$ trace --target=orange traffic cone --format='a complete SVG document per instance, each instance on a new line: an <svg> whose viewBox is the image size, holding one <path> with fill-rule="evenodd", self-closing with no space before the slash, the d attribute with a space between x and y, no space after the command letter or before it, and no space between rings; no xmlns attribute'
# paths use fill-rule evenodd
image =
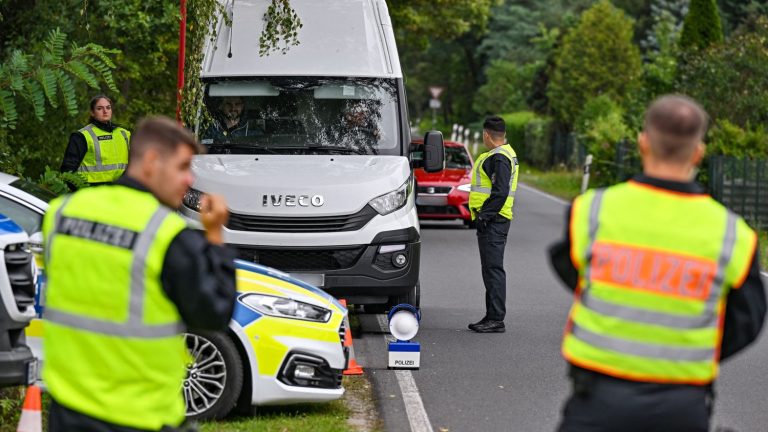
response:
<svg viewBox="0 0 768 432"><path fill-rule="evenodd" d="M342 375L362 375L364 372L362 367L357 363L353 345L352 340L352 336L350 328L349 320L348 315L344 317L345 330L345 336L343 346L349 348L349 360L346 371L345 369ZM340 304L341 302L346 308L347 304L345 299L340 299Z"/></svg>
<svg viewBox="0 0 768 432"><path fill-rule="evenodd" d="M35 385L30 385L27 390L20 419L18 426L17 432L42 432L41 392L39 387Z"/></svg>

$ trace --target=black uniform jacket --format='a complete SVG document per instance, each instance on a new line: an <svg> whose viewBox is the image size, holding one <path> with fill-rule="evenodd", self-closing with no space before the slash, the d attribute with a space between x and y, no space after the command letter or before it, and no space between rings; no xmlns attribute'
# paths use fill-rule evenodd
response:
<svg viewBox="0 0 768 432"><path fill-rule="evenodd" d="M498 153L487 158L483 163L482 168L491 179L492 183L491 193L488 199L484 203L478 215L478 219L482 221L491 221L499 214L505 203L509 193L512 170L510 159L502 154Z"/></svg>
<svg viewBox="0 0 768 432"><path fill-rule="evenodd" d="M162 286L167 296L176 306L187 328L198 330L225 330L233 312L236 293L234 260L236 254L227 247L209 243L202 232L186 228L181 231L172 241L166 253L161 274ZM148 192L145 186L127 175L123 175L114 183L116 184Z"/></svg>
<svg viewBox="0 0 768 432"><path fill-rule="evenodd" d="M757 338L764 322L766 313L766 295L761 278L759 265L758 248L756 248L748 275L741 287L732 287L727 297L721 352L721 360L728 358L746 347ZM570 258L570 206L566 214L566 230L564 238L550 247L549 252L551 264L557 274L570 290L575 290L578 279L578 273ZM641 175L633 179L638 182L680 193L704 193L703 188L695 182L683 183L663 180Z"/></svg>
<svg viewBox="0 0 768 432"><path fill-rule="evenodd" d="M64 156L60 170L60 172L76 172L80 166L88 150L86 139L81 132L77 131L70 135L68 144ZM93 124L104 131L111 132L119 126L112 123L103 123L91 118L89 123Z"/></svg>

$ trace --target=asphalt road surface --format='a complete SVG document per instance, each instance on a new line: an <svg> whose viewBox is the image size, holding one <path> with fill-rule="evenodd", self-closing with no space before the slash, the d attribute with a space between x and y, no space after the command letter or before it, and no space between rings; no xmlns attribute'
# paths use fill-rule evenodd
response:
<svg viewBox="0 0 768 432"><path fill-rule="evenodd" d="M361 315L363 333L354 343L358 358L373 380L385 431L554 431L559 421L561 408L569 389L565 363L559 354L560 343L571 297L550 270L545 249L563 233L565 223L563 202L521 185L517 192L514 221L511 226L505 257L508 284L506 334L475 334L466 329L467 324L479 320L484 314L484 295L475 233L456 222L422 223L422 323L416 340L422 344L421 370L405 373L387 370L386 336L380 329L383 316ZM724 365L716 386L717 399L712 429L748 432L768 431L768 337L764 331L761 341Z"/></svg>

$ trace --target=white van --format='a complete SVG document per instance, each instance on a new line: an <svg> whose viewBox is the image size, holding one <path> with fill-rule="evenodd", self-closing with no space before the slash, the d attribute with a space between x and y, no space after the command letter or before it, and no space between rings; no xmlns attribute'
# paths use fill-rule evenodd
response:
<svg viewBox="0 0 768 432"><path fill-rule="evenodd" d="M259 57L259 41L268 0L233 3L231 27L220 21L216 40L207 46L201 74L205 87L205 111L197 126L197 132L208 153L194 159L195 184L184 199L183 215L195 222L201 193L224 194L232 212L225 231L225 241L238 249L239 258L279 269L355 304L377 305L373 309L402 302L419 305L420 230L414 203L414 182L409 156L410 135L404 83L388 9L385 0L294 0L290 1L304 25L298 33L299 44L286 52ZM442 134L430 131L425 165L433 172L443 167Z"/></svg>

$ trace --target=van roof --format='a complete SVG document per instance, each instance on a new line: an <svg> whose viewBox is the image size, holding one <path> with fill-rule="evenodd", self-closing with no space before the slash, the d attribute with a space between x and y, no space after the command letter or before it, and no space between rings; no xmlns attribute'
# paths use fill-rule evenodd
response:
<svg viewBox="0 0 768 432"><path fill-rule="evenodd" d="M227 10L233 18L231 29L220 19L218 26L216 43L208 43L200 78L264 76L329 76L402 78L392 25L385 0L291 0L290 4L304 24L298 32L299 46L291 46L286 55L276 51L265 57L259 57L259 41L263 28L263 17L271 0L257 0L245 2L231 2L227 2Z"/></svg>

